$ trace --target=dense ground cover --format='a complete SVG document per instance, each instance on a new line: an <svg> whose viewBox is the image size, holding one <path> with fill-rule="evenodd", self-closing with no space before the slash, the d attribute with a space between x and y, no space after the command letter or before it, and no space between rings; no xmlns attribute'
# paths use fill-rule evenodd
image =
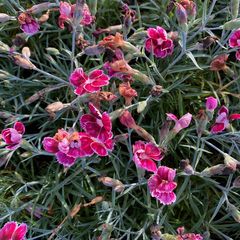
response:
<svg viewBox="0 0 240 240"><path fill-rule="evenodd" d="M240 21L238 17L239 1L214 0L210 1L166 0L134 1L87 0L89 10L82 0L74 1L9 1L0 2L0 119L1 126L0 173L0 227L12 220L21 225L18 231L15 223L11 223L12 231L7 231L16 235L19 230L28 239L170 239L240 239L240 180L239 171L240 135L239 131L240 96L239 71ZM6 232L0 230L0 240ZM19 236L14 239L23 239Z"/></svg>

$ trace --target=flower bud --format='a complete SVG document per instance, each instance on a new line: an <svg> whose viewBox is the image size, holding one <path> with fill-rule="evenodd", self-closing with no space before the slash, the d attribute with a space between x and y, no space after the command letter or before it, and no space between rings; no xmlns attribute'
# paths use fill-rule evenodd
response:
<svg viewBox="0 0 240 240"><path fill-rule="evenodd" d="M122 124L128 128L135 129L137 125L130 112L126 110L121 114L121 115L119 119Z"/></svg>
<svg viewBox="0 0 240 240"><path fill-rule="evenodd" d="M238 18L227 22L223 25L223 29L226 30L231 30L240 28L240 18Z"/></svg>
<svg viewBox="0 0 240 240"><path fill-rule="evenodd" d="M22 50L22 54L25 58L29 60L30 56L31 56L31 52L29 48L28 47L24 47Z"/></svg>
<svg viewBox="0 0 240 240"><path fill-rule="evenodd" d="M240 166L240 162L235 159L228 154L225 153L224 156L224 162L226 166L234 171L236 171L237 167L238 167Z"/></svg>
<svg viewBox="0 0 240 240"><path fill-rule="evenodd" d="M201 173L201 176L206 177L210 177L216 175L221 175L224 171L226 167L224 164L219 164L214 166L213 166L209 168L205 168Z"/></svg>
<svg viewBox="0 0 240 240"><path fill-rule="evenodd" d="M176 12L176 16L178 21L180 25L187 24L188 17L186 9L180 4L179 3L175 3L177 4Z"/></svg>
<svg viewBox="0 0 240 240"><path fill-rule="evenodd" d="M232 204L228 203L228 210L229 212L236 222L240 223L240 211Z"/></svg>
<svg viewBox="0 0 240 240"><path fill-rule="evenodd" d="M240 188L240 176L238 176L234 181L232 185L233 188Z"/></svg>
<svg viewBox="0 0 240 240"><path fill-rule="evenodd" d="M162 234L160 230L160 226L156 224L152 225L151 225L150 229L152 240L161 240L162 238L161 239Z"/></svg>
<svg viewBox="0 0 240 240"><path fill-rule="evenodd" d="M64 104L61 102L55 102L51 104L46 107L45 109L49 114L51 117L55 117L55 112L57 112L70 105L71 104Z"/></svg>
<svg viewBox="0 0 240 240"><path fill-rule="evenodd" d="M118 192L122 192L123 191L125 187L122 182L116 179L115 179L108 177L101 177L97 179L99 180L98 181L103 183L106 186L112 187L114 191Z"/></svg>
<svg viewBox="0 0 240 240"><path fill-rule="evenodd" d="M33 14L37 14L43 12L43 11L47 11L50 7L55 6L55 4L49 2L45 2L43 3L39 3L41 4L34 5L29 9L27 11Z"/></svg>
<svg viewBox="0 0 240 240"><path fill-rule="evenodd" d="M207 99L206 97L206 110L212 112L217 108L218 104L218 102L216 98L212 97L208 97Z"/></svg>
<svg viewBox="0 0 240 240"><path fill-rule="evenodd" d="M147 101L148 100L139 102L137 109L137 112L140 113L144 111L147 105Z"/></svg>
<svg viewBox="0 0 240 240"><path fill-rule="evenodd" d="M104 46L94 45L92 46L90 46L84 49L84 53L88 56L92 56L99 55L103 53L105 49Z"/></svg>
<svg viewBox="0 0 240 240"><path fill-rule="evenodd" d="M159 85L154 85L151 90L150 93L153 97L159 97L161 94L163 90L163 87Z"/></svg>
<svg viewBox="0 0 240 240"><path fill-rule="evenodd" d="M42 24L48 21L49 17L50 11L46 11L48 12L44 14L38 19L39 24Z"/></svg>
<svg viewBox="0 0 240 240"><path fill-rule="evenodd" d="M46 47L47 52L50 54L55 56L60 55L60 53L58 49L52 47L48 47L47 49Z"/></svg>
<svg viewBox="0 0 240 240"><path fill-rule="evenodd" d="M35 69L36 67L35 65L30 62L30 60L26 59L27 58L20 56L22 55L14 55L13 57L15 64L16 64L25 69Z"/></svg>
<svg viewBox="0 0 240 240"><path fill-rule="evenodd" d="M147 141L151 142L155 144L156 144L154 137L143 128L137 125L134 129L139 136L140 136Z"/></svg>
<svg viewBox="0 0 240 240"><path fill-rule="evenodd" d="M0 41L0 53L1 51L4 52L9 52L10 48L8 45Z"/></svg>
<svg viewBox="0 0 240 240"><path fill-rule="evenodd" d="M114 141L117 142L124 142L128 139L129 135L128 133L124 133L124 134L115 135L114 137Z"/></svg>
<svg viewBox="0 0 240 240"><path fill-rule="evenodd" d="M196 129L198 136L201 136L204 132L206 129L207 124L209 120L207 115L206 114L204 110L200 109L197 115L196 116L195 120L196 124Z"/></svg>
<svg viewBox="0 0 240 240"><path fill-rule="evenodd" d="M232 18L235 19L237 18L239 10L239 6L240 2L239 0L231 0L231 10Z"/></svg>
<svg viewBox="0 0 240 240"><path fill-rule="evenodd" d="M15 19L15 17L10 16L4 13L0 13L0 23L3 23L8 21L11 20Z"/></svg>
<svg viewBox="0 0 240 240"><path fill-rule="evenodd" d="M185 160L181 160L180 163L180 167L185 173L189 175L193 175L194 173L194 171L191 165L190 164L189 160L187 159Z"/></svg>

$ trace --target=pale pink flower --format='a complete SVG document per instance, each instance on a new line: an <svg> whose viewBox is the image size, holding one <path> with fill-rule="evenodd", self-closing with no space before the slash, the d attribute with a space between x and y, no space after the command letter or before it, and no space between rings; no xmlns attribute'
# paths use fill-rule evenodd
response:
<svg viewBox="0 0 240 240"><path fill-rule="evenodd" d="M74 92L78 95L82 95L86 93L92 93L100 91L102 86L107 86L109 83L110 77L105 74L104 74L102 70L94 70L87 75L83 70L82 68L76 68L72 74L71 73L70 80L71 84L76 88Z"/></svg>
<svg viewBox="0 0 240 240"><path fill-rule="evenodd" d="M238 29L232 33L229 39L229 45L231 48L235 48L237 49L236 56L237 59L240 60L240 49L239 51L240 47L240 29Z"/></svg>
<svg viewBox="0 0 240 240"><path fill-rule="evenodd" d="M164 58L168 55L171 55L173 52L174 44L173 46L173 41L169 38L168 38L166 30L161 27L157 26L155 30L155 28L149 28L147 31L148 38L145 43L145 47L147 51L151 53L151 52L158 58Z"/></svg>
<svg viewBox="0 0 240 240"><path fill-rule="evenodd" d="M0 239L3 240L22 240L26 239L25 236L27 232L27 225L23 223L18 226L19 225L15 222L7 222L0 231Z"/></svg>
<svg viewBox="0 0 240 240"><path fill-rule="evenodd" d="M212 112L216 109L218 104L217 99L211 96L211 97L206 98L206 110Z"/></svg>
<svg viewBox="0 0 240 240"><path fill-rule="evenodd" d="M228 128L230 124L229 122L233 120L237 120L240 119L240 114L236 113L229 115L229 111L227 107L223 106L219 109L218 114L218 115L215 121L215 123L212 127L211 129L211 133L216 134L214 133L219 133L223 131L227 128Z"/></svg>
<svg viewBox="0 0 240 240"><path fill-rule="evenodd" d="M14 128L9 128L2 130L1 134L2 136L2 138L8 146L5 148L12 150L13 150L17 149L20 145L22 141L22 137L25 131L25 126L20 122L16 122L13 127Z"/></svg>
<svg viewBox="0 0 240 240"><path fill-rule="evenodd" d="M167 120L171 120L175 122L175 125L173 129L173 132L177 133L183 129L187 128L190 124L192 119L192 114L188 113L184 115L179 119L175 115L171 113L167 113Z"/></svg>
<svg viewBox="0 0 240 240"><path fill-rule="evenodd" d="M148 143L146 143L142 141L137 141L133 146L133 160L135 163L137 167L148 170L148 171L155 172L157 171L157 167L155 162L153 161L159 161L163 159L163 153L160 149L160 148L150 142Z"/></svg>
<svg viewBox="0 0 240 240"><path fill-rule="evenodd" d="M84 114L80 119L80 124L83 129L87 133L92 137L96 138L103 142L113 137L112 131L112 123L109 114L106 112L102 113L91 103L89 103L89 107L91 114Z"/></svg>
<svg viewBox="0 0 240 240"><path fill-rule="evenodd" d="M176 196L173 190L177 187L177 183L173 181L175 177L176 173L176 170L174 170L165 166L160 166L154 174L148 181L148 186L150 190L151 196L157 198L161 203L165 205L169 205L175 202L176 200Z"/></svg>
<svg viewBox="0 0 240 240"><path fill-rule="evenodd" d="M28 35L32 35L38 32L40 27L39 23L28 13L26 12L22 12L18 17L18 21L20 25L21 30Z"/></svg>
<svg viewBox="0 0 240 240"><path fill-rule="evenodd" d="M66 22L71 24L73 20L74 12L75 12L76 4L69 4L71 3L61 1L60 4L59 10L60 14L58 21L59 27L63 29L64 29L64 23ZM87 4L84 4L82 11L82 18L80 22L80 24L86 26L86 25L90 25L93 21L94 19L90 12L89 8Z"/></svg>

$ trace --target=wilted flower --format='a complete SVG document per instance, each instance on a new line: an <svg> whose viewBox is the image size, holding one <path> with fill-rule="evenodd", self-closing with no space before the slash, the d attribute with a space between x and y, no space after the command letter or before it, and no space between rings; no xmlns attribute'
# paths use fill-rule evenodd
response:
<svg viewBox="0 0 240 240"><path fill-rule="evenodd" d="M120 47L122 47L125 43L124 39L123 41L123 36L119 33L118 32L114 35L110 35L103 38L104 39L100 41L98 45L100 46L104 46L105 48L109 48L113 50L115 50Z"/></svg>
<svg viewBox="0 0 240 240"><path fill-rule="evenodd" d="M145 47L147 51L151 53L151 52L158 58L164 58L168 55L171 55L173 52L174 44L173 46L173 41L169 38L168 38L166 30L161 27L157 26L157 28L156 29L152 28L150 28L147 30L148 38L145 43Z"/></svg>
<svg viewBox="0 0 240 240"><path fill-rule="evenodd" d="M129 82L126 82L119 84L119 91L120 95L124 97L125 99L125 105L127 106L131 105L132 101L133 98L137 96L138 96L137 91L131 87Z"/></svg>
<svg viewBox="0 0 240 240"><path fill-rule="evenodd" d="M40 26L36 20L28 13L26 12L22 12L18 17L18 21L20 25L21 30L28 35L32 35L38 32L40 27Z"/></svg>
<svg viewBox="0 0 240 240"><path fill-rule="evenodd" d="M112 187L114 191L118 192L122 192L123 191L125 187L123 183L120 181L119 180L108 177L101 177L97 179L104 184L106 186Z"/></svg>
<svg viewBox="0 0 240 240"><path fill-rule="evenodd" d="M210 68L213 71L219 71L221 70L226 71L228 67L226 64L227 59L228 61L228 57L229 55L227 54L222 54L218 56L213 59L211 63Z"/></svg>
<svg viewBox="0 0 240 240"><path fill-rule="evenodd" d="M229 122L233 120L237 120L240 119L240 114L235 113L230 115L229 116L229 111L227 107L223 106L219 109L218 114L218 115L215 121L215 123L212 127L211 129L211 133L216 134L214 133L219 133L223 131L227 128L228 128L230 124Z"/></svg>
<svg viewBox="0 0 240 240"><path fill-rule="evenodd" d="M30 60L23 55L18 54L14 54L16 55L13 55L13 59L15 63L16 64L21 67L25 69L35 69L36 67Z"/></svg>
<svg viewBox="0 0 240 240"><path fill-rule="evenodd" d="M72 85L76 88L74 92L78 95L82 95L85 93L92 93L100 91L102 86L105 86L109 84L110 77L105 74L104 74L102 70L94 70L87 75L83 70L82 68L77 68L72 73L69 78Z"/></svg>
<svg viewBox="0 0 240 240"><path fill-rule="evenodd" d="M218 104L217 99L211 96L211 97L206 98L206 110L212 112L216 109Z"/></svg>
<svg viewBox="0 0 240 240"><path fill-rule="evenodd" d="M179 227L177 230L178 234L176 239L179 240L202 240L203 238L200 234L190 233L183 233L185 232L185 228L183 227Z"/></svg>
<svg viewBox="0 0 240 240"><path fill-rule="evenodd" d="M27 232L27 225L23 223L18 226L19 225L15 222L7 222L0 231L0 239L3 240L24 240Z"/></svg>
<svg viewBox="0 0 240 240"><path fill-rule="evenodd" d="M187 128L190 124L192 119L192 115L189 113L188 113L184 115L179 119L173 114L171 113L167 113L167 120L171 120L175 122L175 125L173 129L173 132L177 134L177 133L183 129Z"/></svg>
<svg viewBox="0 0 240 240"><path fill-rule="evenodd" d="M190 166L190 162L189 159L184 159L180 161L180 167L185 173L189 175L193 175L194 173L194 171L191 165Z"/></svg>
<svg viewBox="0 0 240 240"><path fill-rule="evenodd" d="M60 28L64 29L64 24L65 22L70 23L72 23L75 10L76 6L76 4L70 4L67 2L65 2L61 1L59 10L60 14L58 21L58 23ZM82 11L82 18L80 22L80 24L86 26L86 25L90 25L92 23L94 19L90 12L89 8L87 4L84 4Z"/></svg>
<svg viewBox="0 0 240 240"><path fill-rule="evenodd" d="M160 148L150 142L148 143L146 143L142 141L137 141L133 146L133 160L137 166L137 167L148 170L148 171L155 172L157 171L157 167L155 162L153 161L159 161L163 159L163 153L160 149Z"/></svg>
<svg viewBox="0 0 240 240"><path fill-rule="evenodd" d="M211 119L209 117L213 118L211 117L213 116L207 116L211 114L209 114L207 115L205 111L206 110L200 109L198 113L195 118L196 125L196 129L198 136L201 136L204 132L206 129L207 124Z"/></svg>
<svg viewBox="0 0 240 240"><path fill-rule="evenodd" d="M231 48L235 48L237 49L236 56L237 60L240 60L240 49L239 51L240 47L240 29L238 29L232 33L229 39L229 45Z"/></svg>
<svg viewBox="0 0 240 240"><path fill-rule="evenodd" d="M91 136L96 138L103 142L113 137L113 135L111 131L112 129L112 123L109 114L105 112L101 114L99 110L91 103L89 103L90 114L84 114L80 119L80 124L83 129L87 133Z"/></svg>
<svg viewBox="0 0 240 240"><path fill-rule="evenodd" d="M177 183L173 181L175 177L176 173L176 170L174 170L165 166L160 166L155 173L148 181L148 186L150 190L151 196L157 198L161 203L165 205L169 205L175 202L176 200L176 196L173 190L177 187Z"/></svg>
<svg viewBox="0 0 240 240"><path fill-rule="evenodd" d="M9 128L2 130L1 134L2 136L2 138L8 146L5 148L12 150L13 150L17 149L20 145L22 141L22 137L25 131L25 126L20 122L16 122L13 127L14 128Z"/></svg>

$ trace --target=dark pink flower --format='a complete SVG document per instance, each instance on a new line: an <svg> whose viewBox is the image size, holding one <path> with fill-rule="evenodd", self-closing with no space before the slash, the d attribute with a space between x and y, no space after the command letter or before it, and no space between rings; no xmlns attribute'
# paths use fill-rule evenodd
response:
<svg viewBox="0 0 240 240"><path fill-rule="evenodd" d="M174 170L165 166L160 166L157 170L157 171L148 181L148 186L150 190L151 196L157 198L161 203L165 205L169 205L175 202L176 200L176 196L173 190L177 187L177 183L173 181L175 177L176 173L176 170Z"/></svg>
<svg viewBox="0 0 240 240"><path fill-rule="evenodd" d="M22 139L22 137L25 131L25 129L24 125L20 122L16 122L13 127L14 128L9 128L2 130L1 134L2 136L2 138L8 146L6 148L11 150L15 150L16 149L20 146Z"/></svg>
<svg viewBox="0 0 240 240"><path fill-rule="evenodd" d="M87 133L92 137L96 138L103 142L113 137L113 135L111 131L112 129L112 123L109 114L105 111L102 115L100 112L92 103L89 103L89 107L91 114L84 114L80 119L80 124L83 129Z"/></svg>
<svg viewBox="0 0 240 240"><path fill-rule="evenodd" d="M18 21L20 25L21 30L28 35L32 35L38 32L40 27L40 26L36 20L28 13L26 12L22 12L18 17Z"/></svg>
<svg viewBox="0 0 240 240"><path fill-rule="evenodd" d="M184 233L185 231L184 227L179 227L177 230L178 234L177 236L177 240L202 240L203 238L200 234L190 233Z"/></svg>
<svg viewBox="0 0 240 240"><path fill-rule="evenodd" d="M85 133L77 132L68 132L60 128L53 138L51 137L45 137L43 141L43 146L46 151L51 153L55 153L57 159L59 163L64 165L65 167L69 167L73 165L78 157L83 157L90 156L94 154L94 152L89 146L93 141L89 135Z"/></svg>
<svg viewBox="0 0 240 240"><path fill-rule="evenodd" d="M169 37L168 39L167 32L161 27L157 26L155 30L155 28L149 28L147 31L148 38L145 43L145 47L147 51L151 53L151 52L158 58L164 58L168 55L171 55L173 52L174 44L173 46L173 42Z"/></svg>
<svg viewBox="0 0 240 240"><path fill-rule="evenodd" d="M68 2L64 2L62 1L61 0L59 9L60 15L58 21L59 27L63 29L64 29L64 23L66 22L71 24L73 20L74 12L75 12L76 4L69 4ZM89 8L87 4L84 4L82 11L82 18L80 22L80 24L86 26L86 25L90 25L93 21L94 19L90 12Z"/></svg>
<svg viewBox="0 0 240 240"><path fill-rule="evenodd" d="M218 103L216 98L212 97L208 97L207 99L206 97L206 107L207 111L213 112L217 107Z"/></svg>
<svg viewBox="0 0 240 240"><path fill-rule="evenodd" d="M231 48L235 48L237 49L236 56L237 59L240 60L240 51L239 53L240 45L240 29L238 29L232 33L229 39L229 45Z"/></svg>
<svg viewBox="0 0 240 240"><path fill-rule="evenodd" d="M93 70L89 75L85 74L82 68L76 68L72 74L71 73L70 80L71 84L76 88L74 92L78 95L82 95L86 93L92 93L100 91L102 86L107 86L109 83L110 77L105 74L104 74L102 70Z"/></svg>
<svg viewBox="0 0 240 240"><path fill-rule="evenodd" d="M18 226L19 225L15 222L7 222L0 231L0 239L3 240L24 240L27 232L27 225L23 223Z"/></svg>
<svg viewBox="0 0 240 240"><path fill-rule="evenodd" d="M153 160L158 161L162 160L163 156L163 152L157 146L152 143L146 143L142 141L137 141L133 146L133 151L134 157L133 155L133 160L137 166L137 167L148 170L148 171L155 172L157 171L157 167L155 161Z"/></svg>
<svg viewBox="0 0 240 240"><path fill-rule="evenodd" d="M212 127L211 129L211 133L216 134L214 133L219 133L223 131L227 128L228 128L230 124L229 121L236 120L240 119L240 114L236 113L229 115L229 111L227 107L223 106L219 109L218 114L218 115L215 121L215 123Z"/></svg>
<svg viewBox="0 0 240 240"><path fill-rule="evenodd" d="M190 124L192 119L192 115L189 113L188 113L184 115L179 119L173 114L171 113L167 113L167 120L171 120L175 122L175 125L173 129L173 132L177 133L183 129L188 127Z"/></svg>

